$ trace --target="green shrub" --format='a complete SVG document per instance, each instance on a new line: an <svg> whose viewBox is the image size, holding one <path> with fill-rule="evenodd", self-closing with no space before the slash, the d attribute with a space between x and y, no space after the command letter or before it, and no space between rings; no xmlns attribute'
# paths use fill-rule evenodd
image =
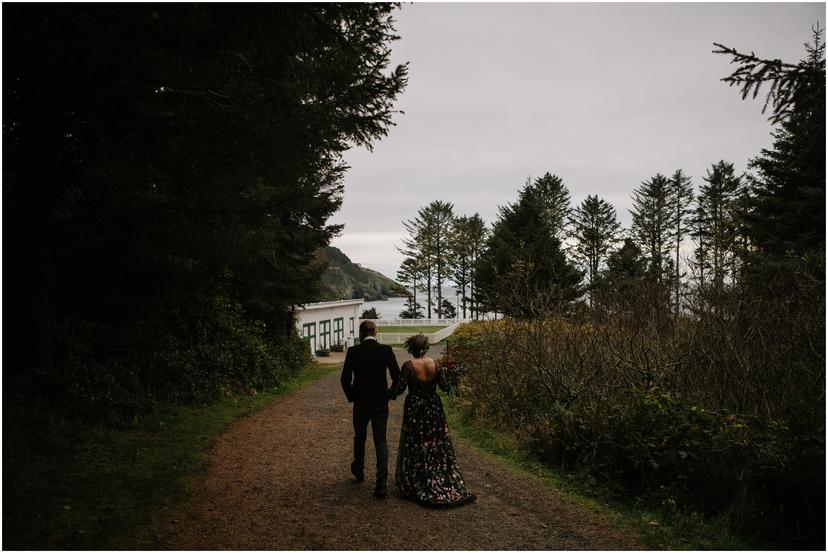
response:
<svg viewBox="0 0 828 553"><path fill-rule="evenodd" d="M572 469L581 476L602 484L615 493L637 498L652 505L725 519L732 528L769 539L785 534L790 541L802 537L791 533L796 526L812 526L815 522L812 504L820 499L819 459L802 456L808 450L812 456L823 446L813 433L805 440L811 444L805 448L801 435L796 438L787 425L759 418L707 411L656 391L625 390L609 397L595 408L556 409L535 426L528 441L539 457L552 464Z"/></svg>
<svg viewBox="0 0 828 553"><path fill-rule="evenodd" d="M230 395L272 388L294 375L311 360L303 342L292 328L290 335L269 335L261 322L247 320L240 305L223 295L217 295L196 306L199 316L183 318L188 323L179 335L168 334L156 352L152 365L154 372L153 388L157 390L167 388L181 401L211 401L222 395Z"/></svg>
<svg viewBox="0 0 828 553"><path fill-rule="evenodd" d="M261 322L248 319L239 303L231 299L219 289L210 288L196 298L158 302L160 308L150 311L146 320L136 322L126 332L84 321L68 322L60 336L66 354L58 372L41 376L41 392L60 400L69 412L88 418L107 418L117 422L128 422L137 414L150 410L157 399L183 403L209 403L223 396L245 394L277 387L312 361L307 348L291 326L291 332L273 333Z"/></svg>

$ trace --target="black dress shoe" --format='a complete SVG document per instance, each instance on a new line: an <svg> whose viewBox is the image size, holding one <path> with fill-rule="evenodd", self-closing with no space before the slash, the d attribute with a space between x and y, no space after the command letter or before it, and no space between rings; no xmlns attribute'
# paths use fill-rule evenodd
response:
<svg viewBox="0 0 828 553"><path fill-rule="evenodd" d="M351 471L353 475L354 475L356 479L356 483L362 483L364 480L364 471L362 470L356 470L356 469L353 463L351 465Z"/></svg>
<svg viewBox="0 0 828 553"><path fill-rule="evenodd" d="M387 489L385 484L377 484L376 489L375 487L374 495L378 498L383 499L386 497L387 493Z"/></svg>

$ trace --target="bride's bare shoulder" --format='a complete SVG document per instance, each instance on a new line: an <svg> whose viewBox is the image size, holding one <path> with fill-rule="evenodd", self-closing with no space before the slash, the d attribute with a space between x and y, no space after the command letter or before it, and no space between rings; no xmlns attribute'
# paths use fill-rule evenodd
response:
<svg viewBox="0 0 828 553"><path fill-rule="evenodd" d="M423 357L424 361L430 366L434 367L435 368L439 366L439 364L434 358L428 357Z"/></svg>

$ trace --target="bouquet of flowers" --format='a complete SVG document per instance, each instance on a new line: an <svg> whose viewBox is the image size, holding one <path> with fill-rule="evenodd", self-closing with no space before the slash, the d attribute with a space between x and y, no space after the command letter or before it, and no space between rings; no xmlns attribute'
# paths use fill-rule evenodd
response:
<svg viewBox="0 0 828 553"><path fill-rule="evenodd" d="M442 356L440 360L440 364L443 375L449 387L449 394L455 397L459 395L459 385L462 377L465 371L463 367L456 362L450 353L448 345L442 352Z"/></svg>

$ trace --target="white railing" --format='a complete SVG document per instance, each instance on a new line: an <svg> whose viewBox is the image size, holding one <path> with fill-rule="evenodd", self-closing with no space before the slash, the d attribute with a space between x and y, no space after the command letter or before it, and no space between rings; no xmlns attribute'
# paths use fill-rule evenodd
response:
<svg viewBox="0 0 828 553"><path fill-rule="evenodd" d="M453 333L464 322L456 322L434 333L423 334L429 341L432 344L442 341ZM377 332L377 339L380 343L393 344L402 344L406 339L412 335L411 333L393 333Z"/></svg>
<svg viewBox="0 0 828 553"><path fill-rule="evenodd" d="M462 324L462 322L458 322L434 333L428 338L431 343L436 343L441 341L449 336Z"/></svg>
<svg viewBox="0 0 828 553"><path fill-rule="evenodd" d="M377 339L380 343L391 344L399 344L404 342L412 333L377 333Z"/></svg>
<svg viewBox="0 0 828 553"><path fill-rule="evenodd" d="M474 319L438 319L433 318L429 319L360 319L359 322L367 320L374 322L378 327L385 326L448 326L457 323L468 322Z"/></svg>

